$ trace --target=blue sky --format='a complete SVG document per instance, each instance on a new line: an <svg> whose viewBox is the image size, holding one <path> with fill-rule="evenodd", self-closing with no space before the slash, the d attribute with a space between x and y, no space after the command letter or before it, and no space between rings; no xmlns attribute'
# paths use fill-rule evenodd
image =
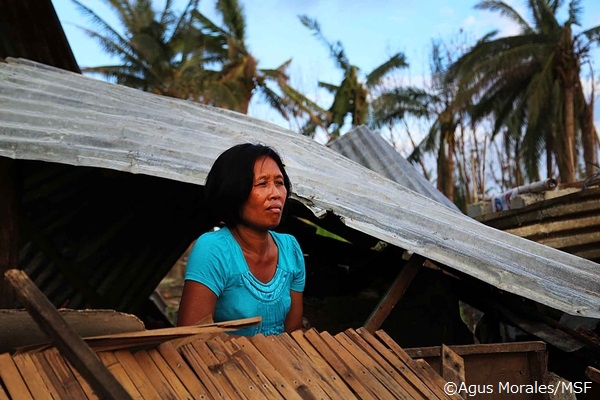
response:
<svg viewBox="0 0 600 400"><path fill-rule="evenodd" d="M402 84L420 84L428 74L428 63L432 40L459 41L459 30L468 37L475 39L492 30L499 30L503 35L516 32L515 27L497 14L475 9L476 0L436 1L432 0L299 0L241 0L247 19L247 45L258 60L260 68L274 68L291 58L292 62L290 72L293 85L318 100L327 101L317 89L317 80L339 84L340 75L323 44L313 37L310 31L300 23L298 15L305 14L318 20L325 36L331 41L340 40L343 44L350 62L366 73L382 63L393 54L400 51L406 55L410 66L401 76ZM70 0L52 0L78 63L82 67L106 64L111 62L94 41L86 37L76 25L89 26L89 21L81 15ZM588 28L600 24L600 2L596 0L583 0L582 28ZM255 105L249 110L253 116L293 128L262 107ZM102 0L82 0L109 22L116 22ZM201 0L201 11L209 16L213 15L214 0ZM528 17L523 0L508 0L523 15ZM187 0L175 0L176 9L181 9ZM599 62L595 61L594 67L596 80L599 75ZM592 54L599 60L600 49L595 47Z"/></svg>

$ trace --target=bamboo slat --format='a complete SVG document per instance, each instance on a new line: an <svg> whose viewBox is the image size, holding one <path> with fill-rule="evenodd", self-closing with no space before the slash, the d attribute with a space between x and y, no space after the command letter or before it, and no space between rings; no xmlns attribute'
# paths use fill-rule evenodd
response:
<svg viewBox="0 0 600 400"><path fill-rule="evenodd" d="M246 399L250 400L277 399L402 399L451 400L443 392L444 379L424 361L415 361L382 330L372 334L366 328L352 329L333 335L313 329L278 335L245 337L223 335L222 331L212 334L206 332L184 338L163 340L173 335L166 329L153 336L149 333L127 337L135 346L127 349L117 343L116 349L97 352L98 358L132 399ZM100 398L84 378L55 347L41 350L0 355L0 399L96 399ZM159 343L149 344L145 339L160 337ZM98 347L105 350L107 342ZM111 339L120 340L127 335Z"/></svg>
<svg viewBox="0 0 600 400"><path fill-rule="evenodd" d="M28 399L32 399L31 395L12 358L8 353L0 354L0 377L3 384L7 387L9 395L14 398Z"/></svg>
<svg viewBox="0 0 600 400"><path fill-rule="evenodd" d="M34 399L47 400L53 400L45 384L29 354L13 355L13 359L22 377Z"/></svg>

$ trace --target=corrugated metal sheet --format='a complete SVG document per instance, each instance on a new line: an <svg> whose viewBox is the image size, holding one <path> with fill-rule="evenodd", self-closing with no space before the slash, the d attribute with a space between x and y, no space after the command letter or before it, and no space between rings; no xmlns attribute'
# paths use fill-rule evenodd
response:
<svg viewBox="0 0 600 400"><path fill-rule="evenodd" d="M477 220L487 225L513 234L578 256L596 262L600 262L600 187L591 187L591 188L534 203L524 207L478 216Z"/></svg>
<svg viewBox="0 0 600 400"><path fill-rule="evenodd" d="M82 166L98 167L149 175L202 185L213 161L221 152L235 144L246 141L267 143L281 151L294 184L293 195L315 212L328 210L339 216L346 225L384 241L417 253L502 289L569 313L596 318L600 318L600 276L598 264L486 226L439 203L405 188L309 139L274 125L239 114L202 106L189 102L161 97L43 66L0 63L0 156L16 159L38 160Z"/></svg>
<svg viewBox="0 0 600 400"><path fill-rule="evenodd" d="M385 140L381 135L371 131L366 126L360 126L331 142L327 146L354 161L382 175L407 188L439 202L459 212L459 208L438 190Z"/></svg>

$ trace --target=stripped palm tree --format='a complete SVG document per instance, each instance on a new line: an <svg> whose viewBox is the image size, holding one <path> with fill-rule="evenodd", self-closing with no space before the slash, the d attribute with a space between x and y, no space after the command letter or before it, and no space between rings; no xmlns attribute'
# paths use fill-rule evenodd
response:
<svg viewBox="0 0 600 400"><path fill-rule="evenodd" d="M97 40L108 54L118 59L118 64L83 68L83 72L98 74L116 83L162 95L193 100L197 97L199 76L204 74L203 39L198 30L194 28L190 12L197 8L199 0L190 0L179 15L172 10L173 0L167 0L162 11L158 14L153 10L151 0L106 0L121 24L123 33L120 33L91 9L77 0L72 0L76 5L100 29L94 30L80 26L86 34Z"/></svg>
<svg viewBox="0 0 600 400"><path fill-rule="evenodd" d="M386 78L396 69L405 68L409 66L403 53L398 53L392 56L385 62L366 75L365 79L361 80L358 67L350 63L340 42L332 43L327 40L322 33L320 26L316 20L304 15L299 19L318 39L326 45L337 65L343 72L342 82L338 85L323 82L319 82L319 86L330 92L333 96L333 101L324 117L319 120L310 119L301 132L307 135L313 135L318 126L327 130L330 140L339 136L347 118L350 117L352 126L367 124L372 116L372 110L370 102L370 95L374 88L384 86ZM387 90L394 90L392 87Z"/></svg>
<svg viewBox="0 0 600 400"><path fill-rule="evenodd" d="M280 112L284 118L315 118L320 111L318 106L288 84L287 69L290 63L289 59L276 69L259 69L257 61L246 47L245 36L246 25L243 10L237 0L216 0L216 10L222 21L222 26L216 24L199 11L199 0L190 0L179 15L173 11L173 0L167 0L161 13L157 15L152 6L152 0L105 0L120 21L122 34L92 10L77 0L71 0L100 28L96 31L81 27L90 36L98 40L108 54L114 56L119 60L119 64L84 68L84 72L99 74L117 83L158 94L181 98L236 111L246 113L253 95L258 92L267 103Z"/></svg>
<svg viewBox="0 0 600 400"><path fill-rule="evenodd" d="M590 116L591 108L584 95L580 74L581 62L588 57L591 43L598 42L600 35L600 25L575 35L572 30L573 26L579 25L580 1L574 0L569 2L567 19L561 24L556 16L563 3L559 0L529 0L527 4L532 18L531 24L504 1L486 0L477 4L477 8L498 12L518 24L521 30L518 35L496 38L497 32L492 32L483 38L454 65L449 76L460 89L458 96L461 100L475 104L471 116L476 120L488 115L495 116L494 135L501 131L503 127L512 127L503 131L515 135L514 127L523 127L523 158L525 170L530 180L539 179L539 163L544 153L547 161L547 175L552 177L554 169L552 160L556 161L561 181L570 182L575 181L578 164L578 131L584 143L583 158L590 163L595 163L598 146L597 135Z"/></svg>
<svg viewBox="0 0 600 400"><path fill-rule="evenodd" d="M199 11L195 9L192 13L206 38L206 46L209 57L214 66L208 69L203 88L207 104L242 112L247 113L252 98L255 93L261 95L264 101L275 109L286 119L303 117L307 115L311 118L316 118L317 114L322 111L317 104L289 85L289 77L287 71L292 60L288 60L275 69L264 69L258 68L258 62L248 49L246 43L246 19L242 8L237 0L216 0L216 10L221 20L221 26L215 23Z"/></svg>

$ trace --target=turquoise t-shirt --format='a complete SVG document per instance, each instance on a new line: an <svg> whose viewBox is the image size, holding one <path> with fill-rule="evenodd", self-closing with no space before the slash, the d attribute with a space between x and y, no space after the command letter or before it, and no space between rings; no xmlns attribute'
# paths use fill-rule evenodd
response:
<svg viewBox="0 0 600 400"><path fill-rule="evenodd" d="M278 260L274 276L268 283L264 283L255 278L249 269L241 248L227 227L216 231L206 233L200 236L194 245L188 259L185 276L186 280L196 281L208 287L217 297L213 320L217 322L260 316L263 320L260 325L238 330L232 333L239 335L254 335L260 333L266 335L284 333L284 322L291 305L290 291L303 292L305 284L305 266L302 252L296 239L292 235L269 232L278 248Z"/></svg>

